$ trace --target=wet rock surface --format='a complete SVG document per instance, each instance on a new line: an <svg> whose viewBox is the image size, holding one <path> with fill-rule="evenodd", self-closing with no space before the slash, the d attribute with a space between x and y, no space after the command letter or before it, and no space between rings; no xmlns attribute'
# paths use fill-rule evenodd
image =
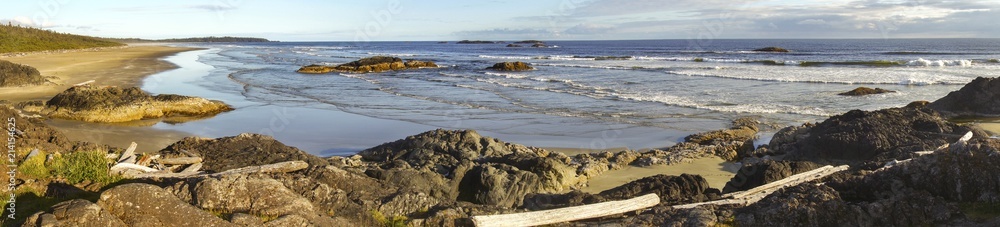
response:
<svg viewBox="0 0 1000 227"><path fill-rule="evenodd" d="M50 117L91 122L125 122L146 119L150 119L166 117L209 117L224 112L232 110L230 106L218 101L209 100L202 98L167 94L154 96L143 91L137 87L125 88L110 86L103 87L88 85L72 87L58 94L48 101L42 113Z"/></svg>
<svg viewBox="0 0 1000 227"><path fill-rule="evenodd" d="M535 69L526 63L522 62L517 61L519 62L505 62L497 63L490 67L486 68L486 69L490 70L503 71L522 71L533 70Z"/></svg>
<svg viewBox="0 0 1000 227"><path fill-rule="evenodd" d="M383 56L376 56L374 57L364 58L359 60L334 66L320 65L311 65L302 67L296 71L300 73L317 74L336 72L361 73L375 73L389 71L410 69L423 68L434 68L439 67L433 62L427 61L409 60L404 62L402 58Z"/></svg>

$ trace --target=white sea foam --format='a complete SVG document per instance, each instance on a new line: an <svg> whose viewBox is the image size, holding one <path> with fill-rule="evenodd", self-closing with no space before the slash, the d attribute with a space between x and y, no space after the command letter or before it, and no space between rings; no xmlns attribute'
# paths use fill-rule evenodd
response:
<svg viewBox="0 0 1000 227"><path fill-rule="evenodd" d="M406 57L410 57L417 56L417 54L398 53L382 53L370 52L365 53L369 55L382 56L389 56Z"/></svg>
<svg viewBox="0 0 1000 227"><path fill-rule="evenodd" d="M783 82L816 83L853 84L892 84L915 85L933 85L937 84L958 85L966 84L974 78L963 75L974 71L942 71L938 69L918 67L889 70L875 70L869 68L819 67L782 67L778 68L765 66L753 66L749 65L740 67L729 67L708 69L702 68L695 68L676 70L667 73L687 76L710 77L747 80Z"/></svg>
<svg viewBox="0 0 1000 227"><path fill-rule="evenodd" d="M914 66L941 67L948 66L953 66L968 67L973 65L972 60L928 60L921 58L919 59L907 62L907 64L905 65Z"/></svg>
<svg viewBox="0 0 1000 227"><path fill-rule="evenodd" d="M774 104L746 104L724 105L711 105L704 103L700 103L689 98L663 94L657 95L619 94L618 94L617 97L628 100L646 102L655 102L667 105L709 110L724 112L741 113L772 114L795 114L821 116L830 116L829 112L819 108Z"/></svg>
<svg viewBox="0 0 1000 227"><path fill-rule="evenodd" d="M508 73L502 73L488 72L484 72L484 74L493 76L497 76L506 78L511 79L523 79L528 77L527 75Z"/></svg>
<svg viewBox="0 0 1000 227"><path fill-rule="evenodd" d="M516 59L525 60L536 59L540 59L541 57L521 56L502 56L484 55L480 55L477 57L481 58L496 59Z"/></svg>

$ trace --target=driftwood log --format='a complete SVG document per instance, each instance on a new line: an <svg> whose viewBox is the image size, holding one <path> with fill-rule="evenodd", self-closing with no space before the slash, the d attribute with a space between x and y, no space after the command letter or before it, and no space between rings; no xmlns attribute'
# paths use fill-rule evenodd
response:
<svg viewBox="0 0 1000 227"><path fill-rule="evenodd" d="M626 200L605 202L593 204L539 211L508 214L475 216L472 218L476 226L482 227L489 226L491 227L496 226L500 227L505 226L531 226L544 225L579 220L595 218L624 213L647 208L657 205L660 201L656 194L649 194Z"/></svg>

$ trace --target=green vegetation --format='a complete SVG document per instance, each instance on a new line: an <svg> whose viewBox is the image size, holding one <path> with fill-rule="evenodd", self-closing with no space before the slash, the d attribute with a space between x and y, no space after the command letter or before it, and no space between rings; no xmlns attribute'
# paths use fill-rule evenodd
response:
<svg viewBox="0 0 1000 227"><path fill-rule="evenodd" d="M125 44L100 39L92 37L60 33L51 31L27 27L4 25L0 25L0 53L41 51L67 49L79 49L101 47L109 47L122 46Z"/></svg>
<svg viewBox="0 0 1000 227"><path fill-rule="evenodd" d="M92 182L104 184L105 185L113 183L121 179L119 176L113 176L109 174L109 170L108 161L105 157L107 153L96 151L89 151L85 152L74 152L55 159L50 168L54 174L65 178L69 184L76 184L88 180Z"/></svg>
<svg viewBox="0 0 1000 227"><path fill-rule="evenodd" d="M41 76L38 70L30 66L18 64L3 60L0 60L0 87L16 86L39 85L48 81Z"/></svg>
<svg viewBox="0 0 1000 227"><path fill-rule="evenodd" d="M380 226L387 227L403 227L407 226L407 218L404 216L397 216L387 217L379 211L372 211L372 217Z"/></svg>
<svg viewBox="0 0 1000 227"><path fill-rule="evenodd" d="M261 38L245 37L233 37L227 36L221 37L217 37L211 36L213 37L180 38L170 39L163 39L153 40L149 39L127 38L122 39L112 38L104 38L104 40L126 43L146 43L169 42L177 43L184 42L251 42L273 42L266 39Z"/></svg>
<svg viewBox="0 0 1000 227"><path fill-rule="evenodd" d="M42 151L37 155L32 157L25 160L19 165L17 167L18 172L22 174L27 177L30 177L36 179L44 179L50 177L50 172L48 168L46 168L45 163L46 156Z"/></svg>

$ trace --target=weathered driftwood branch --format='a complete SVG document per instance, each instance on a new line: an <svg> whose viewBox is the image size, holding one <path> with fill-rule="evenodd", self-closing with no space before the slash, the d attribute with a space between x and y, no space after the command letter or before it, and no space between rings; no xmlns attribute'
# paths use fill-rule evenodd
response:
<svg viewBox="0 0 1000 227"><path fill-rule="evenodd" d="M725 199L713 201L671 206L676 209L682 209L691 208L703 205L712 204L718 205L731 204L739 204L748 205L756 202L762 199L768 195L786 187L791 187L803 183L819 179L841 171L846 170L850 167L845 165L834 167L828 165L812 170L790 176L786 178L744 191L730 193L722 196Z"/></svg>
<svg viewBox="0 0 1000 227"><path fill-rule="evenodd" d="M157 162L161 164L168 165L187 165L191 164L200 163L202 162L202 158L196 157L180 157L176 158L167 158L158 160Z"/></svg>
<svg viewBox="0 0 1000 227"><path fill-rule="evenodd" d="M130 163L118 163L110 168L110 172L115 173L120 173L130 169L148 173L149 172L155 172L159 170L152 168L144 166L134 164Z"/></svg>
<svg viewBox="0 0 1000 227"><path fill-rule="evenodd" d="M491 215L475 216L472 218L476 225L480 227L489 226L533 226L550 224L601 217L629 212L654 206L660 203L659 197L655 194L649 194L626 200L614 201L571 207L540 211L509 214Z"/></svg>
<svg viewBox="0 0 1000 227"><path fill-rule="evenodd" d="M147 173L134 176L134 178L185 178L208 177L218 177L230 175L265 173L284 173L298 171L309 167L308 163L301 161L290 161L258 166L242 167L244 168L233 169L217 173L207 174L195 171L193 172L187 172L175 173L169 172Z"/></svg>
<svg viewBox="0 0 1000 227"><path fill-rule="evenodd" d="M200 168L204 165L201 163L195 163L182 170L181 173L192 173L199 172Z"/></svg>
<svg viewBox="0 0 1000 227"><path fill-rule="evenodd" d="M96 82L95 80L89 80L81 83L75 84L72 86L81 86Z"/></svg>
<svg viewBox="0 0 1000 227"><path fill-rule="evenodd" d="M128 148L121 155L116 162L121 163L131 157L134 161L135 155L134 151L137 147L137 143L133 142L132 142ZM135 162L131 162L129 163L133 163Z"/></svg>

